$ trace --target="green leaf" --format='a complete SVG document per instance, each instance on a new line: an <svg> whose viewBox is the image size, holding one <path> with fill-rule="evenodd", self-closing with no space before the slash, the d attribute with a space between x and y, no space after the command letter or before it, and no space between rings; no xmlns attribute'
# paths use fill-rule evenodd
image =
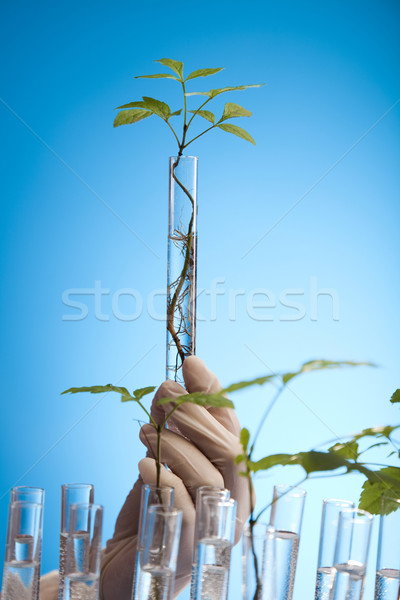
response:
<svg viewBox="0 0 400 600"><path fill-rule="evenodd" d="M214 124L215 122L215 116L211 111L205 110L195 110L191 111L187 111L189 112L202 117L208 121Z"/></svg>
<svg viewBox="0 0 400 600"><path fill-rule="evenodd" d="M207 69L202 69L196 70L189 74L189 76L184 80L187 81L196 78L209 76L217 73L223 70L223 68L205 68Z"/></svg>
<svg viewBox="0 0 400 600"><path fill-rule="evenodd" d="M275 374L256 378L252 380L235 383L232 384L222 390L221 393L227 394L249 387L255 385L262 385L266 383L271 382L277 376Z"/></svg>
<svg viewBox="0 0 400 600"><path fill-rule="evenodd" d="M241 454L237 456L236 456L234 460L234 461L236 465L240 463L246 459L246 455L245 454Z"/></svg>
<svg viewBox="0 0 400 600"><path fill-rule="evenodd" d="M231 124L226 124L222 123L224 124L218 124L217 126L221 129L227 132L235 135L255 145L255 141L254 140L248 132L241 128L235 125Z"/></svg>
<svg viewBox="0 0 400 600"><path fill-rule="evenodd" d="M400 425L391 426L387 425L388 426L378 426L364 429L353 437L353 440L357 441L365 437L375 437L379 438L383 437L389 439L391 434L397 429L400 428Z"/></svg>
<svg viewBox="0 0 400 600"><path fill-rule="evenodd" d="M163 58L161 59L153 61L156 62L160 63L169 68L177 74L180 80L184 79L183 78L183 64L182 62L167 58Z"/></svg>
<svg viewBox="0 0 400 600"><path fill-rule="evenodd" d="M146 110L140 109L132 109L128 110L123 110L119 112L114 120L113 126L116 127L123 125L135 123L152 115L153 111Z"/></svg>
<svg viewBox="0 0 400 600"><path fill-rule="evenodd" d="M400 389L397 389L393 394L391 397L390 402L393 403L400 403Z"/></svg>
<svg viewBox="0 0 400 600"><path fill-rule="evenodd" d="M134 79L141 78L154 79L165 78L172 79L178 81L179 81L179 79L172 75L168 74L154 74L150 75L135 76Z"/></svg>
<svg viewBox="0 0 400 600"><path fill-rule="evenodd" d="M308 452L302 452L293 455L287 454L278 454L268 456L254 463L250 463L251 470L255 472L261 470L266 470L278 465L284 466L289 465L297 465L302 467L308 475L315 472L335 470L343 467L350 471L355 467L344 458L339 455L327 452L320 452L312 450ZM362 468L362 472L369 471Z"/></svg>
<svg viewBox="0 0 400 600"><path fill-rule="evenodd" d="M376 481L372 482L369 480L362 485L363 490L360 497L359 507L372 513L373 514L380 514L382 505L382 495L395 498L400 498L400 469L395 467L386 467L375 473L378 476Z"/></svg>
<svg viewBox="0 0 400 600"><path fill-rule="evenodd" d="M297 455L297 464L303 467L307 474L315 472L335 470L342 467L349 468L349 464L346 459L337 454L326 452L312 451L306 452L302 452Z"/></svg>
<svg viewBox="0 0 400 600"><path fill-rule="evenodd" d="M133 108L143 108L145 107L145 103L142 101L134 101L120 106L115 109L116 110L120 109Z"/></svg>
<svg viewBox="0 0 400 600"><path fill-rule="evenodd" d="M168 104L158 100L151 97L147 97L143 96L144 107L165 120L171 115L171 110Z"/></svg>
<svg viewBox="0 0 400 600"><path fill-rule="evenodd" d="M358 447L358 443L354 440L347 443L338 443L333 446L329 448L329 452L336 454L344 458L349 459L355 460L359 457Z"/></svg>
<svg viewBox="0 0 400 600"><path fill-rule="evenodd" d="M208 394L201 392L196 392L189 394L185 394L176 398L162 398L157 403L158 406L170 403L175 404L179 406L185 403L191 403L206 407L216 407L220 408L223 407L234 408L233 402L224 397L221 392L213 394Z"/></svg>
<svg viewBox="0 0 400 600"><path fill-rule="evenodd" d="M170 114L169 117L175 116L179 116L181 114L182 110L183 109L180 109Z"/></svg>
<svg viewBox="0 0 400 600"><path fill-rule="evenodd" d="M295 464L293 455L287 454L275 454L263 458L255 462L251 461L249 464L251 471L256 472L262 470L267 470L273 467L278 465L285 466L289 464Z"/></svg>
<svg viewBox="0 0 400 600"><path fill-rule="evenodd" d="M247 428L242 428L240 434L240 442L242 445L245 454L247 451L248 445L250 438L250 434Z"/></svg>
<svg viewBox="0 0 400 600"><path fill-rule="evenodd" d="M153 392L157 388L153 386L148 386L150 387L140 388L138 389L133 392L133 395L135 400L139 400L146 395L147 395Z"/></svg>
<svg viewBox="0 0 400 600"><path fill-rule="evenodd" d="M194 92L186 93L186 96L201 95L208 96L209 98L213 98L222 93L233 91L238 91L247 89L260 87L265 84L253 84L251 85L238 86L228 87L224 88L212 89L206 92Z"/></svg>
<svg viewBox="0 0 400 600"><path fill-rule="evenodd" d="M283 384L286 385L286 383L296 376L300 374L300 372L289 372L284 374L283 373L282 378Z"/></svg>
<svg viewBox="0 0 400 600"><path fill-rule="evenodd" d="M314 359L303 364L301 370L302 373L319 370L332 369L340 368L345 367L353 367L366 366L372 367L376 366L372 363L363 361L359 362L355 361L336 361L320 359Z"/></svg>
<svg viewBox="0 0 400 600"><path fill-rule="evenodd" d="M132 399L130 395L128 390L124 387L119 386L115 386L111 384L103 385L102 386L78 387L71 388L61 393L63 394L70 393L76 393L87 392L96 394L97 393L104 393L115 392L121 394L121 401L126 401Z"/></svg>
<svg viewBox="0 0 400 600"><path fill-rule="evenodd" d="M93 386L73 387L61 393L64 394L70 393L72 394L84 392L95 393L93 394L100 393L115 392L119 393L123 395L129 395L128 391L125 387L113 386L111 383L106 385L98 386Z"/></svg>
<svg viewBox="0 0 400 600"><path fill-rule="evenodd" d="M223 121L231 118L242 117L249 117L253 114L243 107L237 104L233 103L226 103L225 105L223 114L221 120Z"/></svg>
<svg viewBox="0 0 400 600"><path fill-rule="evenodd" d="M348 367L370 366L371 367L376 366L371 363L367 362L343 361L335 361L318 359L305 362L298 371L281 374L282 380L285 385L289 381L295 377L308 372L341 368Z"/></svg>

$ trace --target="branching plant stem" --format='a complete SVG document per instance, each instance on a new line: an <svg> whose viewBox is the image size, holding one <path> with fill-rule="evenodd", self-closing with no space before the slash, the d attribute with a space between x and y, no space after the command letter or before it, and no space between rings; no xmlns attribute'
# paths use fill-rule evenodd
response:
<svg viewBox="0 0 400 600"><path fill-rule="evenodd" d="M184 107L184 116L182 136L182 140L179 141L171 125L166 121L173 132L178 143L178 155L172 167L172 177L175 182L187 197L191 203L192 211L187 232L183 232L182 239L185 258L183 266L179 277L175 283L175 290L171 299L170 294L171 284L169 284L167 306L167 328L176 347L181 363L183 363L187 355L180 338L179 334L176 330L174 322L175 315L183 287L187 279L190 267L193 247L193 228L195 212L195 208L194 199L189 191L176 175L176 171L181 159L185 145L186 136L189 125L187 122L187 104L185 83L182 79L182 87ZM179 318L180 320L180 333L188 333L188 327L185 321L185 316L181 313ZM175 380L180 366L176 365L175 374Z"/></svg>
<svg viewBox="0 0 400 600"><path fill-rule="evenodd" d="M249 465L251 461L256 442L268 416L279 398L284 388L283 384L278 390L268 406L261 419L249 451L246 454L246 475L248 479L250 504L250 513L249 524L251 549L253 560L256 583L256 586L253 600L262 600L262 582L260 576L260 572L255 544L254 528L260 516L270 505L266 506L255 518L254 513L255 509L254 498L254 493L251 472Z"/></svg>

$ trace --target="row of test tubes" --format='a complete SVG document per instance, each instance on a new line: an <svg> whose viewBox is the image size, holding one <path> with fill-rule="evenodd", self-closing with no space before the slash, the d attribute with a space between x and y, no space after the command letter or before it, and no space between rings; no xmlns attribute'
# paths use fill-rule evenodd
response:
<svg viewBox="0 0 400 600"><path fill-rule="evenodd" d="M292 600L303 512L306 493L300 487L274 486L269 523L257 522L252 529L247 526L243 533L243 575L242 600ZM362 600L372 520L370 513L355 508L351 501L327 499L323 505L315 594L315 600ZM134 574L131 600L173 600L183 513L174 507L174 488L142 485L137 550L132 560ZM62 488L59 577L59 600L98 600L99 594L101 537L103 508L94 503L94 487L88 484L64 484ZM236 524L236 501L230 498L229 490L205 486L197 489L190 596L191 600L226 600L228 596L231 552L235 540ZM2 600L39 600L39 592L44 496L44 491L39 488L18 487L11 490ZM375 594L375 600L398 600L400 577L400 499L383 498L380 524Z"/></svg>
<svg viewBox="0 0 400 600"><path fill-rule="evenodd" d="M363 596L373 517L369 512L355 508L354 503L345 500L327 499L323 503L315 594L315 600L361 600ZM400 500L387 496L382 496L376 500L381 508L377 555L374 600L398 600L400 596Z"/></svg>
<svg viewBox="0 0 400 600"><path fill-rule="evenodd" d="M94 487L90 484L73 484L63 484L61 494L61 515L59 569L59 600L97 600L99 591L100 560L103 508L99 505L94 504ZM39 600L41 557L42 552L43 520L45 494L43 488L21 486L11 489L2 589L2 600Z"/></svg>

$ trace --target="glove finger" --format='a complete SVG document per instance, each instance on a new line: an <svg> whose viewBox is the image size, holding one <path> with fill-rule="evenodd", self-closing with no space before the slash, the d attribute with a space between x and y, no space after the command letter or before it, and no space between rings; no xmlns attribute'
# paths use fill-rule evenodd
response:
<svg viewBox="0 0 400 600"><path fill-rule="evenodd" d="M138 518L140 507L141 489L143 482L141 478L139 477L131 491L130 491L120 512L117 519L113 536L107 543L107 552L115 545L119 543L123 539L134 536L138 533Z"/></svg>
<svg viewBox="0 0 400 600"><path fill-rule="evenodd" d="M223 388L215 374L208 369L203 360L195 356L189 356L184 361L182 369L186 387L189 393L196 392L215 393ZM233 409L223 407L219 408L209 407L208 410L213 416L218 421L229 431L235 435L239 436L241 428L236 414Z"/></svg>
<svg viewBox="0 0 400 600"><path fill-rule="evenodd" d="M192 563L192 554L194 538L195 508L188 492L182 480L173 473L162 466L161 469L160 479L161 485L166 485L174 487L175 491L174 498L174 507L182 510L182 527L176 573L177 578L182 578L186 583L190 578ZM151 484L155 484L157 480L156 465L155 460L147 457L139 461L139 470L144 482Z"/></svg>
<svg viewBox="0 0 400 600"><path fill-rule="evenodd" d="M169 398L173 399L185 394L187 394L186 390L175 381L167 380L158 388L152 402L151 410L151 414L158 426L162 424L167 414L173 409L173 403L166 404L159 406L157 404L160 399L165 398Z"/></svg>
<svg viewBox="0 0 400 600"><path fill-rule="evenodd" d="M58 599L59 587L59 572L56 570L50 571L52 572L47 573L40 578L40 589L39 600L51 600ZM0 596L1 599L1 593Z"/></svg>
<svg viewBox="0 0 400 600"><path fill-rule="evenodd" d="M237 516L237 531L239 536L240 528L244 525L250 513L250 506L247 479L238 474L245 469L243 463L235 464L235 457L244 451L237 436L231 433L204 408L193 404L188 403L182 405L173 415L172 420L182 434L192 442L220 472L223 478L225 487L231 490L231 496L238 501Z"/></svg>
<svg viewBox="0 0 400 600"><path fill-rule="evenodd" d="M196 491L198 487L205 485L220 487L224 487L224 482L221 474L217 469L206 457L201 451L189 441L170 430L164 430L162 433L161 450L161 462L166 464L184 483L191 496L192 500L195 501ZM149 424L143 426L140 432L140 438L142 442L148 449L152 453L149 455L155 458L157 446L157 434L153 426Z"/></svg>

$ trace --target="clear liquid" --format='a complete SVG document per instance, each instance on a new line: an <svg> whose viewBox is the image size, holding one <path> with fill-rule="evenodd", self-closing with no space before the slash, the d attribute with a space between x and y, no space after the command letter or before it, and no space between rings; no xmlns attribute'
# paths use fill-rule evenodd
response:
<svg viewBox="0 0 400 600"><path fill-rule="evenodd" d="M275 548L276 554L276 576L277 580L276 587L276 594L277 600L291 600L293 595L294 582L299 544L299 535L293 532L277 530L276 533L276 544Z"/></svg>
<svg viewBox="0 0 400 600"><path fill-rule="evenodd" d="M38 580L38 575L39 567L37 562L33 561L15 561L5 562L4 568L2 596L3 600L38 600L38 589L36 583Z"/></svg>
<svg viewBox="0 0 400 600"><path fill-rule="evenodd" d="M174 573L169 569L155 568L151 566L145 566L140 569L138 579L137 590L135 596L135 600L172 600L173 596L173 589Z"/></svg>
<svg viewBox="0 0 400 600"><path fill-rule="evenodd" d="M98 600L99 596L99 575L91 573L84 575L78 573L76 574L69 574L65 579L64 600Z"/></svg>
<svg viewBox="0 0 400 600"><path fill-rule="evenodd" d="M59 600L63 600L63 594L65 583L64 575L65 571L66 550L67 540L67 533L60 532L60 542L59 565Z"/></svg>
<svg viewBox="0 0 400 600"><path fill-rule="evenodd" d="M81 574L88 573L89 567L88 563L89 559L89 545L90 541L88 532L79 532L72 534L72 546L70 549L69 570ZM59 574L59 600L65 600L70 597L64 591L66 588L66 578L65 573L66 567L67 553L68 533L60 533L60 551ZM87 596L88 600L92 599L92 596ZM88 576L93 578L93 575Z"/></svg>
<svg viewBox="0 0 400 600"><path fill-rule="evenodd" d="M192 566L191 582L190 593L190 600L196 600L195 590L196 590L195 580L196 574L196 563L193 563Z"/></svg>
<svg viewBox="0 0 400 600"><path fill-rule="evenodd" d="M215 539L200 539L198 550L198 561L194 569L194 579L191 592L192 598L199 600L225 600L227 597L229 582L229 572L231 552L231 545L227 540Z"/></svg>
<svg viewBox="0 0 400 600"><path fill-rule="evenodd" d="M375 593L375 600L398 600L399 596L400 578L400 571L395 569L382 569L376 572Z"/></svg>
<svg viewBox="0 0 400 600"><path fill-rule="evenodd" d="M333 590L332 600L362 600L365 576L365 566L361 565L358 563L347 563L335 565L336 573Z"/></svg>
<svg viewBox="0 0 400 600"><path fill-rule="evenodd" d="M317 572L315 594L314 600L329 600L329 596L333 585L335 573L335 569L332 567L321 567L317 569Z"/></svg>

